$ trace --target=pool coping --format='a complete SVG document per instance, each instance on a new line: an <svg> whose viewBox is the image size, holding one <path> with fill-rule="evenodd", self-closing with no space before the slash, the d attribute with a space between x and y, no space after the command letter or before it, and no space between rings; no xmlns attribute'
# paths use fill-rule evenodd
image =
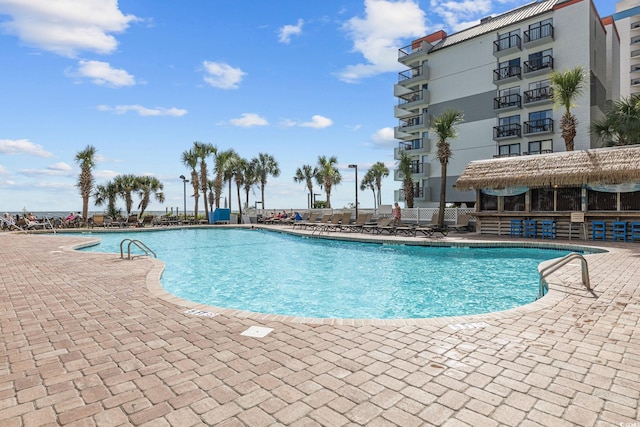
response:
<svg viewBox="0 0 640 427"><path fill-rule="evenodd" d="M482 327L490 321L497 321L511 318L553 307L567 297L568 293L552 281L555 272L549 276L547 294L532 303L506 310L480 314L426 318L377 319L365 318L317 318L264 313L222 307L189 301L171 294L162 287L161 278L165 265L164 261L153 259L153 265L146 277L146 288L155 297L186 309L196 311L211 317L221 315L249 319L262 322L278 322L317 325L362 326L390 326L394 327L413 326L429 326L440 327L449 326L453 328ZM379 244L437 247L470 247L487 248L504 247L527 248L542 248L546 249L592 251L587 257L591 257L616 251L616 248L570 243L572 241L533 241L521 239L508 241L495 239L471 239L457 240L448 237L438 238L412 238L405 236L368 236L357 237L350 233L313 234L302 230L294 230L278 226L225 225L221 228L253 228L293 235L328 240L337 240ZM87 237L87 242L61 248L79 253L77 249L97 244L100 240ZM128 231L162 231L197 227L152 228L138 228ZM84 233L109 233L117 230L84 230ZM553 259L540 263L538 270L557 259ZM479 236L473 232L472 236Z"/></svg>

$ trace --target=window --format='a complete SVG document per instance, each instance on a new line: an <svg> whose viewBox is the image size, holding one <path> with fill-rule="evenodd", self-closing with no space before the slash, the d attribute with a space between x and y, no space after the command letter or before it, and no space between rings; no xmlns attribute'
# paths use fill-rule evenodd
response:
<svg viewBox="0 0 640 427"><path fill-rule="evenodd" d="M520 58L516 58L511 60L499 63L499 79L504 79L510 77L518 76L521 74L520 63Z"/></svg>
<svg viewBox="0 0 640 427"><path fill-rule="evenodd" d="M554 211L554 190L551 188L537 188L531 190L531 211Z"/></svg>
<svg viewBox="0 0 640 427"><path fill-rule="evenodd" d="M522 194L513 196L504 196L504 211L525 211L525 193Z"/></svg>
<svg viewBox="0 0 640 427"><path fill-rule="evenodd" d="M499 96L502 97L507 97L510 95L516 95L520 93L520 87L518 86L510 88L499 90Z"/></svg>
<svg viewBox="0 0 640 427"><path fill-rule="evenodd" d="M592 190L588 190L588 210L597 211L617 211L617 193L601 192Z"/></svg>
<svg viewBox="0 0 640 427"><path fill-rule="evenodd" d="M502 117L498 119L498 125L494 129L496 138L502 138L509 137L520 136L520 115L516 115L512 116Z"/></svg>
<svg viewBox="0 0 640 427"><path fill-rule="evenodd" d="M520 155L520 146L519 142L514 144L504 145L500 145L499 148L499 157L507 157L516 156Z"/></svg>
<svg viewBox="0 0 640 427"><path fill-rule="evenodd" d="M418 149L422 148L422 140L420 139L414 139L410 141L410 149Z"/></svg>
<svg viewBox="0 0 640 427"><path fill-rule="evenodd" d="M480 211L498 211L498 196L489 195L481 192L480 203Z"/></svg>
<svg viewBox="0 0 640 427"><path fill-rule="evenodd" d="M503 117L499 118L499 126L504 126L514 124L519 124L520 122L520 115L515 115L513 116Z"/></svg>
<svg viewBox="0 0 640 427"><path fill-rule="evenodd" d="M552 56L552 49L548 49L536 53L530 54L527 62L527 66L525 71L533 71L545 68L553 67Z"/></svg>
<svg viewBox="0 0 640 427"><path fill-rule="evenodd" d="M569 187L567 188L559 188L556 190L557 194L557 202L556 211L581 211L581 201L582 191L580 187Z"/></svg>
<svg viewBox="0 0 640 427"><path fill-rule="evenodd" d="M529 120L526 125L525 133L530 133L549 132L553 131L553 110L544 110L542 111L529 113Z"/></svg>
<svg viewBox="0 0 640 427"><path fill-rule="evenodd" d="M512 47L516 47L520 46L520 30L518 29L507 33L501 34L498 37L497 49L498 51L507 49Z"/></svg>
<svg viewBox="0 0 640 427"><path fill-rule="evenodd" d="M620 193L620 210L640 210L640 190L635 192L630 192Z"/></svg>
<svg viewBox="0 0 640 427"><path fill-rule="evenodd" d="M538 89L547 88L551 86L551 82L548 78L544 80L538 81L530 83L529 84L529 88L530 90L534 89Z"/></svg>
<svg viewBox="0 0 640 427"><path fill-rule="evenodd" d="M536 154L551 153L553 152L553 140L543 140L541 141L535 141L529 142L528 153L532 155Z"/></svg>
<svg viewBox="0 0 640 427"><path fill-rule="evenodd" d="M546 37L552 36L553 32L552 19L548 19L529 25L528 38L531 41Z"/></svg>

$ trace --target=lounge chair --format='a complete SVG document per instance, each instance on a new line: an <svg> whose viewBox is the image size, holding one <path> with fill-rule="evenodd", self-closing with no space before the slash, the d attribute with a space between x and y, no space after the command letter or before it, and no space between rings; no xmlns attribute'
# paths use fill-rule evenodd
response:
<svg viewBox="0 0 640 427"><path fill-rule="evenodd" d="M338 217L337 222L337 223L333 220L331 224L327 224L324 231L340 231L343 224L346 225L350 224L351 220L351 212L343 212L342 215L335 215Z"/></svg>
<svg viewBox="0 0 640 427"><path fill-rule="evenodd" d="M105 225L105 218L103 214L94 214L92 217L90 224L92 228L95 227L104 227Z"/></svg>
<svg viewBox="0 0 640 427"><path fill-rule="evenodd" d="M375 224L364 224L361 229L362 232L370 232L374 233L379 234L386 230L389 227L393 228L391 225L394 218L384 217L380 217Z"/></svg>
<svg viewBox="0 0 640 427"><path fill-rule="evenodd" d="M305 230L308 226L309 227L315 231L316 229L325 225L329 222L331 218L331 214L324 214L318 222L314 222L314 223L310 222L305 226Z"/></svg>
<svg viewBox="0 0 640 427"><path fill-rule="evenodd" d="M395 227L395 234L401 234L409 236L415 236L416 232L417 224L415 224L401 223L400 225Z"/></svg>
<svg viewBox="0 0 640 427"><path fill-rule="evenodd" d="M337 226L338 228L342 218L342 214L335 214L331 216L331 220L326 222L327 223L320 224L315 227L314 228L314 232L319 229L321 233L328 230L331 227Z"/></svg>
<svg viewBox="0 0 640 427"><path fill-rule="evenodd" d="M307 228L305 227L310 224L314 224L316 222L319 215L318 213L311 213L308 219L301 221L297 221L293 223L293 227L295 230L296 226L298 226L303 228Z"/></svg>
<svg viewBox="0 0 640 427"><path fill-rule="evenodd" d="M155 217L153 215L149 215L144 217L143 217L142 221L139 221L138 226L143 227L146 225L152 225L153 221Z"/></svg>
<svg viewBox="0 0 640 427"><path fill-rule="evenodd" d="M138 225L138 216L135 214L131 214L126 221L125 225L128 226L132 226L137 227Z"/></svg>
<svg viewBox="0 0 640 427"><path fill-rule="evenodd" d="M362 214L357 217L355 223L351 224L341 224L341 231L350 231L348 232L356 231L360 231L364 225L370 221L372 214L367 212L366 214Z"/></svg>
<svg viewBox="0 0 640 427"><path fill-rule="evenodd" d="M433 214L430 224L421 224L415 227L414 234L416 237L420 234L426 237L432 237L435 232L439 230L438 219L439 219L437 212Z"/></svg>
<svg viewBox="0 0 640 427"><path fill-rule="evenodd" d="M470 219L470 215L466 214L460 214L457 218L456 224L452 225L447 228L453 229L459 232L464 231L471 231L471 228L469 224Z"/></svg>

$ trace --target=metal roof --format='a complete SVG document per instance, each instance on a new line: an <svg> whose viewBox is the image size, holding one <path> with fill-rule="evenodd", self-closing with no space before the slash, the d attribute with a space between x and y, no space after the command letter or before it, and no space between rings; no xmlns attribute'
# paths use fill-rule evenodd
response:
<svg viewBox="0 0 640 427"><path fill-rule="evenodd" d="M442 41L432 48L431 51L435 51L467 40L490 32L495 31L513 24L550 11L555 5L565 0L544 0L542 1L535 1L497 16L492 17L485 22L482 22L478 25L448 36Z"/></svg>

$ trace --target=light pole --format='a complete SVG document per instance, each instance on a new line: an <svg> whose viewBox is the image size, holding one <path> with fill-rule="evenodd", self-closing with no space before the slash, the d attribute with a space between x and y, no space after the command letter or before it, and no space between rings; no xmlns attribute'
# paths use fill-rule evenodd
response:
<svg viewBox="0 0 640 427"><path fill-rule="evenodd" d="M184 210L184 219L186 223L187 218L186 217L187 213L186 208L186 183L188 183L190 181L186 179L184 175L180 175L180 177L178 178L182 179L183 183L183 190Z"/></svg>
<svg viewBox="0 0 640 427"><path fill-rule="evenodd" d="M356 164L349 164L348 167L350 168L354 168L355 170L355 210L356 220L358 217L358 169Z"/></svg>
<svg viewBox="0 0 640 427"><path fill-rule="evenodd" d="M321 196L321 193L313 193L312 202L312 208L315 209L315 202L317 199L316 195L317 196Z"/></svg>

